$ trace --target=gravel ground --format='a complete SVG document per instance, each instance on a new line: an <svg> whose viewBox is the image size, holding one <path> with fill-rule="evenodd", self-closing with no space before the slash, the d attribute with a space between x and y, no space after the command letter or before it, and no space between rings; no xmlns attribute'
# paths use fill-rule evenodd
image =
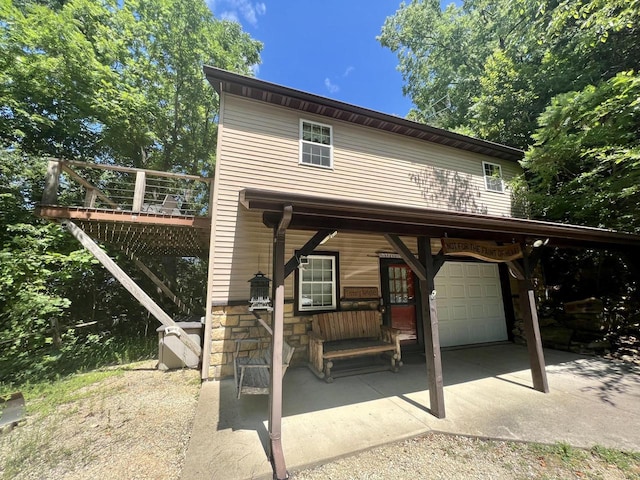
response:
<svg viewBox="0 0 640 480"><path fill-rule="evenodd" d="M78 392L79 399L63 405L52 414L29 416L25 422L10 432L0 435L0 473L3 479L59 479L68 480L93 479L126 480L141 479L170 480L179 479L190 434L200 387L198 370L159 371L154 368L155 362L144 362L130 365L122 375L111 376Z"/></svg>
<svg viewBox="0 0 640 480"><path fill-rule="evenodd" d="M358 480L421 479L445 480L460 479L470 480L557 479L596 479L603 480L640 479L640 460L623 470L592 453L581 450L570 450L559 455L559 447L532 446L524 443L489 441L457 436L431 434L411 439L377 448L311 469L292 473L291 480Z"/></svg>
<svg viewBox="0 0 640 480"><path fill-rule="evenodd" d="M5 480L59 479L66 480L95 479L132 480L136 479L179 480L190 436L200 388L198 370L160 372L154 368L154 361L129 365L122 374L108 377L77 392L70 401L59 407L52 413L31 415L22 424L11 431L0 434L0 476ZM579 450L535 446L510 442L498 442L436 434L387 445L337 460L315 468L291 473L292 480L448 479L596 479L604 480L640 479L640 455L626 467L621 468L593 453Z"/></svg>

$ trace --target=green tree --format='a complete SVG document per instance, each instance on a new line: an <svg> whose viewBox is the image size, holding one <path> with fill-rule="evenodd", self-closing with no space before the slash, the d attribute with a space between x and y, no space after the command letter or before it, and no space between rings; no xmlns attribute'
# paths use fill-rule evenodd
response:
<svg viewBox="0 0 640 480"><path fill-rule="evenodd" d="M405 79L405 92L410 95L417 109L410 116L447 128L461 130L486 139L525 148L533 142L531 136L537 126L537 118L555 95L576 90L607 80L620 72L637 68L640 63L640 45L636 40L640 33L640 3L636 0L567 0L560 2L541 0L501 0L497 1L467 0L459 8L451 5L442 13L438 1L415 1L407 5L403 4L398 12L384 23L380 41L399 56L399 68ZM434 116L443 97L451 100L442 113Z"/></svg>
<svg viewBox="0 0 640 480"><path fill-rule="evenodd" d="M82 351L96 356L118 334L118 343L149 326L142 308L59 226L41 221L32 215L33 206L42 195L46 156L85 160L206 175L213 174L218 108L218 97L205 80L202 67L205 63L250 75L263 46L243 31L239 24L215 19L203 0L67 0L0 0L0 349L0 382L18 380L38 371L49 376L64 358L68 362ZM179 288L193 292L202 288L205 263L183 258L175 264ZM63 201L79 193L62 181L60 197ZM75 332L73 324L96 320L97 326ZM136 277L144 289L148 280ZM82 366L70 361L70 369Z"/></svg>
<svg viewBox="0 0 640 480"><path fill-rule="evenodd" d="M261 44L242 31L237 23L216 20L203 0L137 0L130 2L111 0L71 0L54 9L36 2L15 2L0 0L0 99L0 138L5 145L16 144L27 154L95 160L148 168L210 174L213 170L216 134L217 96L205 82L201 66L206 63L249 74L251 66L258 63Z"/></svg>
<svg viewBox="0 0 640 480"><path fill-rule="evenodd" d="M548 220L610 228L626 231L640 232L640 111L640 76L633 72L623 72L597 86L588 86L579 92L571 92L556 96L551 104L540 117L540 127L534 135L535 143L527 152L523 164L528 173L529 189L528 197L534 217Z"/></svg>

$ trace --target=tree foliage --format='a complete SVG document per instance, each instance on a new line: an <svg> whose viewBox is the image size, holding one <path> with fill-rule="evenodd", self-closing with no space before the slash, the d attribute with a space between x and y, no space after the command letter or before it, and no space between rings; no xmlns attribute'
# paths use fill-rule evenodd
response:
<svg viewBox="0 0 640 480"><path fill-rule="evenodd" d="M534 136L536 143L527 153L523 165L529 173L529 198L533 215L537 218L640 232L640 134L640 76L630 72L623 72L597 86L589 86L578 92L570 92L556 96L540 118L540 128Z"/></svg>
<svg viewBox="0 0 640 480"><path fill-rule="evenodd" d="M136 0L129 2L110 0L69 0L56 9L34 2L12 2L2 0L0 28L0 99L4 106L0 111L0 137L5 144L17 144L28 154L103 161L140 167L211 174L213 170L216 132L217 98L214 91L206 84L202 70L205 63L249 74L251 66L258 63L261 44L242 31L238 23L216 20L203 1L171 0Z"/></svg>
<svg viewBox="0 0 640 480"><path fill-rule="evenodd" d="M537 126L537 119L555 95L578 90L611 78L620 72L638 68L640 61L640 45L636 40L640 33L640 2L636 0L565 0L560 2L543 0L466 0L460 8L452 4L442 13L439 1L416 1L402 5L395 15L387 19L379 38L382 44L398 54L399 68L405 79L405 92L410 95L416 107L410 116L445 128L469 131L482 138L524 148L532 144L532 135ZM444 105L440 102L444 97L451 103Z"/></svg>
<svg viewBox="0 0 640 480"><path fill-rule="evenodd" d="M140 305L59 226L36 219L31 212L42 194L47 156L75 159L211 176L214 167L218 97L205 80L202 67L205 63L246 74L258 63L262 45L243 32L239 24L215 19L203 0L47 0L0 0L0 352L0 382L23 381L31 376L51 376L65 368L75 369L90 366L79 361L80 354L114 361L113 353L124 354L117 346L127 345L127 338L154 333L155 324ZM176 285L189 298L203 297L207 262L181 258L171 265ZM124 259L118 261L145 290L153 293L156 288ZM63 181L58 197L64 199L78 194ZM155 299L172 314L174 306L159 297ZM162 258L151 268L161 272ZM93 324L77 330L76 324Z"/></svg>

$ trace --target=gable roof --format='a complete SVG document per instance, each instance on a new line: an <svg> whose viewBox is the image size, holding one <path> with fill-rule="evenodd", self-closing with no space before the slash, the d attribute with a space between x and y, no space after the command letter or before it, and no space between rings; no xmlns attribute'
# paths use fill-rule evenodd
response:
<svg viewBox="0 0 640 480"><path fill-rule="evenodd" d="M207 80L220 95L224 92L280 106L331 118L414 138L514 162L521 160L525 152L516 148L451 132L446 130L415 122L396 116L383 113L272 83L205 65L204 70Z"/></svg>

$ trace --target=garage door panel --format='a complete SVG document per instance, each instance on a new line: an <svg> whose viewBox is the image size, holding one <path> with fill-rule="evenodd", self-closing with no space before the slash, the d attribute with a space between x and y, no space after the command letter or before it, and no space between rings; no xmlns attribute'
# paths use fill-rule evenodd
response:
<svg viewBox="0 0 640 480"><path fill-rule="evenodd" d="M473 298L479 298L484 296L484 289L482 285L473 284L468 286L467 293L468 291L468 297Z"/></svg>
<svg viewBox="0 0 640 480"><path fill-rule="evenodd" d="M457 262L458 263L445 263L443 269L447 271L444 276L451 278L464 278L464 272L463 267L461 263Z"/></svg>
<svg viewBox="0 0 640 480"><path fill-rule="evenodd" d="M463 271L464 270L466 279L467 278L477 278L481 276L480 274L480 270L479 265L470 263L466 264L462 264L464 265Z"/></svg>
<svg viewBox="0 0 640 480"><path fill-rule="evenodd" d="M449 298L452 299L462 299L466 298L466 294L465 285L463 284L451 284L449 287ZM436 285L436 287L436 292L438 289Z"/></svg>
<svg viewBox="0 0 640 480"><path fill-rule="evenodd" d="M505 317L497 265L469 262L446 262L436 277L435 284L437 295L437 303L441 346L451 346L507 340L507 335Z"/></svg>

